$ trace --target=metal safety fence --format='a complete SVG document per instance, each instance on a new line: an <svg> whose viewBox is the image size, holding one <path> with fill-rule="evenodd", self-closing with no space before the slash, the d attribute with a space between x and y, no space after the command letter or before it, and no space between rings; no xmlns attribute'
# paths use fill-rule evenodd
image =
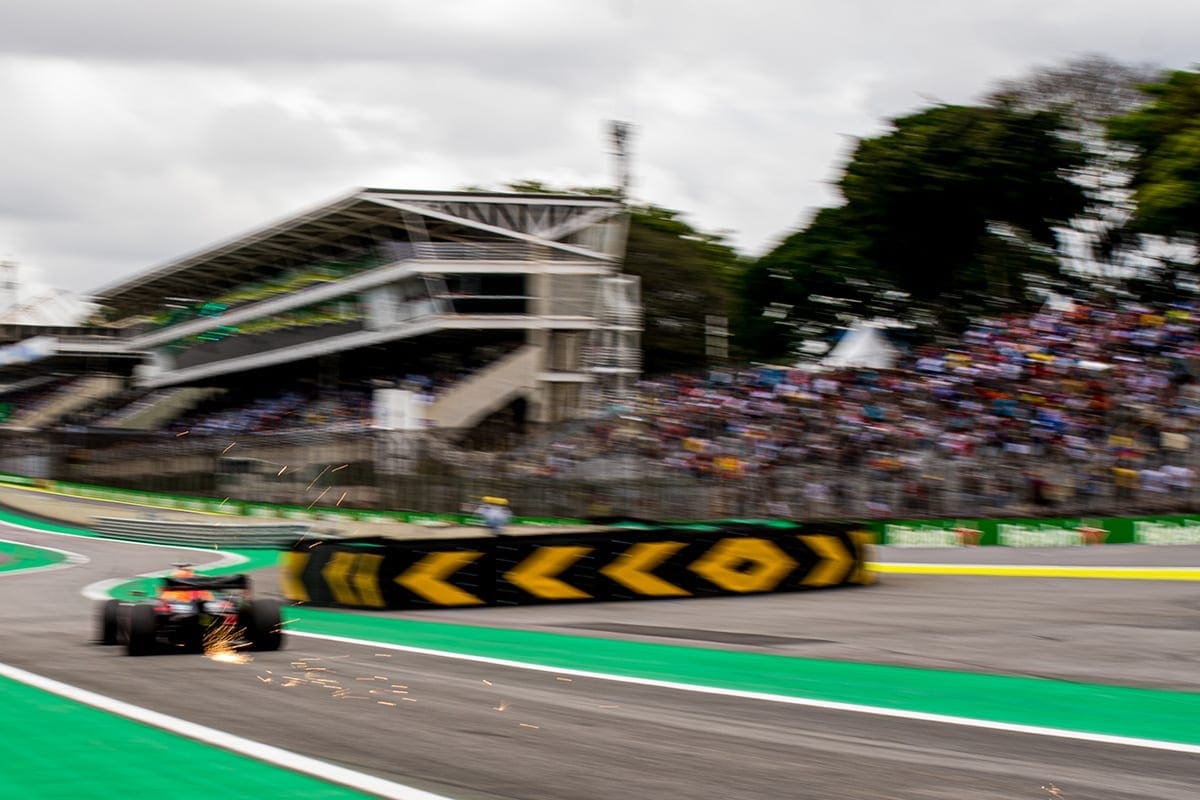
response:
<svg viewBox="0 0 1200 800"><path fill-rule="evenodd" d="M603 453L579 460L530 459L528 445L520 453L466 450L436 436L347 427L254 434L146 434L87 431L0 431L0 471L51 480L178 494L305 506L459 512L488 495L506 496L516 514L526 516L589 516L622 515L659 519L762 517L826 519L845 518L1072 516L1185 513L1200 509L1200 452L1194 447L1134 466L1116 463L1102 453L1085 459L1046 453L980 453L970 457L952 457L938 452L910 453L904 462L887 466L817 462L729 472L694 473L646 455ZM552 437L534 448L552 446Z"/></svg>

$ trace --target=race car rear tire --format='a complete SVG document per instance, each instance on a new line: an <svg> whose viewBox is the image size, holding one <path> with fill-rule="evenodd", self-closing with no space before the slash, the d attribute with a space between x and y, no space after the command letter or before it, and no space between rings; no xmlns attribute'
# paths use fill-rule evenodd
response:
<svg viewBox="0 0 1200 800"><path fill-rule="evenodd" d="M101 611L99 644L109 646L118 644L118 634L120 603L118 599L110 599L103 604Z"/></svg>
<svg viewBox="0 0 1200 800"><path fill-rule="evenodd" d="M204 653L205 630L196 619L189 622L184 625L181 631L180 642L183 650L187 653L196 654Z"/></svg>
<svg viewBox="0 0 1200 800"><path fill-rule="evenodd" d="M278 600L261 599L250 602L243 613L246 636L253 651L272 651L280 649L282 642L282 626L281 605Z"/></svg>
<svg viewBox="0 0 1200 800"><path fill-rule="evenodd" d="M155 617L155 611L153 606L148 604L135 604L130 608L127 644L127 653L131 656L143 656L152 652L156 642Z"/></svg>

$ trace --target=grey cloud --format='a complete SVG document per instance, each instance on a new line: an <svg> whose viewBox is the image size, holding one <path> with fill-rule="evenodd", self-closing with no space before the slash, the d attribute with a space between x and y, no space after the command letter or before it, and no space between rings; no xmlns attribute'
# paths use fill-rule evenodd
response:
<svg viewBox="0 0 1200 800"><path fill-rule="evenodd" d="M621 54L622 20L609 14L604 4L531 3L448 3L431 5L350 0L333 3L316 0L262 0L252 3L222 0L197 4L156 3L137 0L111 0L101 5L80 0L46 0L20 8L13 4L0 6L0 53L38 57L85 59L121 63L215 65L236 66L251 69L268 65L369 64L468 65L486 74L535 81L579 79Z"/></svg>
<svg viewBox="0 0 1200 800"><path fill-rule="evenodd" d="M381 0L213 2L187 5L156 2L47 0L0 6L0 253L42 266L50 281L69 288L94 287L365 184L451 189L470 184L495 186L526 177L575 184L609 180L602 120L620 117L634 122L635 192L646 200L681 209L706 229L735 229L739 247L757 253L836 196L827 183L846 159L851 137L876 134L890 118L935 102L971 102L998 80L1087 51L1182 68L1195 58L1193 31L1200 29L1200 5L1168 0L1078 0L897 3L891 0L721 2L473 0L418 5Z"/></svg>

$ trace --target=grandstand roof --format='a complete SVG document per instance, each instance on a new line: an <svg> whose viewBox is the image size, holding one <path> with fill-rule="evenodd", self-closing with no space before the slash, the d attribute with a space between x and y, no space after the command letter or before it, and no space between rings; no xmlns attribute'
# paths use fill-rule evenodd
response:
<svg viewBox="0 0 1200 800"><path fill-rule="evenodd" d="M620 202L614 198L576 194L527 194L488 192L439 192L361 188L333 201L164 264L95 291L92 297L121 316L160 309L167 299L239 286L275 272L365 250L388 241L478 243L516 240L547 247L583 259L611 260L617 255L572 243L572 236L623 211Z"/></svg>

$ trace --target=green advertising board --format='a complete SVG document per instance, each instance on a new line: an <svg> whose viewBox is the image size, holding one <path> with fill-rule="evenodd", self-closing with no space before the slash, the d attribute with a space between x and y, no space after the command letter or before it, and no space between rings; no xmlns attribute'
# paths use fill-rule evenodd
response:
<svg viewBox="0 0 1200 800"><path fill-rule="evenodd" d="M869 522L866 527L876 533L881 544L905 547L1001 546L1016 547L1077 546L1104 544L1200 544L1200 515L1166 515L1168 516L1042 518L885 520Z"/></svg>

